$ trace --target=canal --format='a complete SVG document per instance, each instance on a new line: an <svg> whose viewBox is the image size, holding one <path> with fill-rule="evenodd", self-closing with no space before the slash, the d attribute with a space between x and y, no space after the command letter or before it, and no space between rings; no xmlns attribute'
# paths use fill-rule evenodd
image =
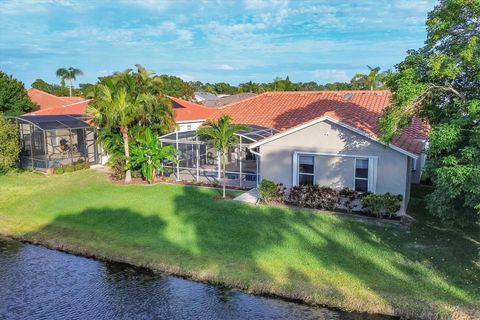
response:
<svg viewBox="0 0 480 320"><path fill-rule="evenodd" d="M316 308L272 298L255 296L238 291L196 282L176 277L164 275L122 264L98 261L16 241L0 239L0 319L168 319L325 319L374 320L393 319L388 317L343 312L325 308Z"/></svg>

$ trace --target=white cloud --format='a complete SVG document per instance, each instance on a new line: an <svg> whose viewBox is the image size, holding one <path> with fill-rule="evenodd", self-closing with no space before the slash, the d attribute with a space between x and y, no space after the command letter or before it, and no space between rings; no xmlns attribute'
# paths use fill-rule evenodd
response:
<svg viewBox="0 0 480 320"><path fill-rule="evenodd" d="M171 1L161 0L122 0L119 2L129 5L138 7L142 7L150 10L161 11L165 10L169 5L170 5Z"/></svg>
<svg viewBox="0 0 480 320"><path fill-rule="evenodd" d="M168 44L176 46L191 46L193 39L193 33L190 31L177 26L174 22L167 21L157 25L153 25L143 27L123 28L117 28L109 27L105 28L95 27L80 27L58 32L54 36L73 40L87 38L89 40L93 37L98 40L112 44L135 45L141 45ZM160 37L168 37L173 35L174 39L167 40L157 39Z"/></svg>
<svg viewBox="0 0 480 320"><path fill-rule="evenodd" d="M245 7L246 9L251 10L262 10L269 9L269 10L278 8L288 6L288 0L246 0L244 1Z"/></svg>
<svg viewBox="0 0 480 320"><path fill-rule="evenodd" d="M213 65L214 69L221 70L231 71L233 70L237 70L240 68L227 64L220 64L218 65Z"/></svg>
<svg viewBox="0 0 480 320"><path fill-rule="evenodd" d="M11 15L21 14L28 13L33 13L48 12L49 8L56 6L68 7L73 10L78 11L92 8L92 4L89 4L82 1L70 0L3 0L0 3L0 14Z"/></svg>
<svg viewBox="0 0 480 320"><path fill-rule="evenodd" d="M320 70L316 70L312 71L312 75L319 80L324 81L342 82L351 80L350 79L350 78L344 70L330 69L318 69Z"/></svg>

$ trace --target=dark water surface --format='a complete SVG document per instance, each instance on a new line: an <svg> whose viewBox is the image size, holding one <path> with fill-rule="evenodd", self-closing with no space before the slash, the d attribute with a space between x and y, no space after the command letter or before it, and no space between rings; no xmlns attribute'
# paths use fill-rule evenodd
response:
<svg viewBox="0 0 480 320"><path fill-rule="evenodd" d="M390 319L386 317L348 313L322 308L315 308L277 299L254 296L237 291L154 273L122 264L103 262L14 241L0 239L0 319L176 319L350 319L354 320L363 319L376 320Z"/></svg>

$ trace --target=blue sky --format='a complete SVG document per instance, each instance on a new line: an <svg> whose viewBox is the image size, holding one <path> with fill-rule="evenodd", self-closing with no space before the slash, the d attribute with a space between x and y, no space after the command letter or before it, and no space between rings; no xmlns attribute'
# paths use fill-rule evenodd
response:
<svg viewBox="0 0 480 320"><path fill-rule="evenodd" d="M436 5L434 0L293 1L283 0L208 1L112 0L0 0L0 69L23 81L28 88L35 78L42 78L50 82L58 82L54 71L60 67L78 67L86 73L77 82L95 82L97 77L133 67L137 62L156 72L180 76L185 80L199 80L205 82L229 82L233 84L248 81L267 82L278 76L289 76L292 81L316 81L322 83L336 81L348 81L356 72L366 72L366 65L381 66L384 70L392 67L404 58L406 50L419 48L424 43L426 14Z"/></svg>

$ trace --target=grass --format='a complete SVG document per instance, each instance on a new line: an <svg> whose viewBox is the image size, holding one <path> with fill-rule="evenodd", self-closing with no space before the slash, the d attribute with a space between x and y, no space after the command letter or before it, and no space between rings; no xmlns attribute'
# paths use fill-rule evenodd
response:
<svg viewBox="0 0 480 320"><path fill-rule="evenodd" d="M339 216L319 214L288 208L255 207L232 201L213 200L219 193L214 189L165 184L124 186L110 183L105 175L89 170L55 176L45 176L32 173L14 173L0 177L0 234L38 243L72 252L139 265L200 280L237 287L251 292L271 294L304 301L311 304L327 305L344 309L427 319L448 318L474 318L480 315L480 233L477 228L463 232L443 228L423 214L422 198L412 198L411 212L418 220L409 230L390 224L380 224ZM423 196L424 190L419 188L412 193Z"/></svg>

